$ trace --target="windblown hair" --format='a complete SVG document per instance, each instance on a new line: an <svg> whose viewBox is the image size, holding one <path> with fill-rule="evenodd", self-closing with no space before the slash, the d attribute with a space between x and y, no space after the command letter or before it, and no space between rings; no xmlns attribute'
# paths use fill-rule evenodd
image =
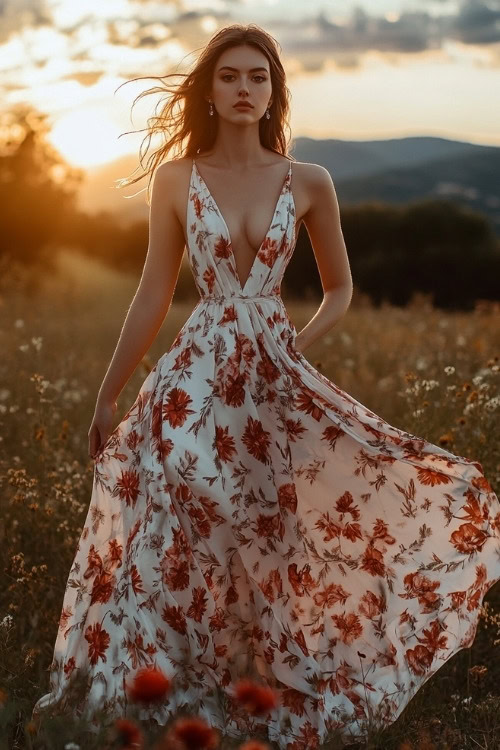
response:
<svg viewBox="0 0 500 750"><path fill-rule="evenodd" d="M187 73L173 73L162 76L151 76L145 77L160 80L182 75L185 81L173 86L157 86L140 93L133 102L148 94L166 92L171 94L159 113L148 119L147 134L140 145L139 158L144 173L134 178L119 179L117 187L133 184L149 173L147 202L149 206L151 197L150 187L156 168L173 152L177 158L192 157L198 153L211 149L216 138L218 123L217 111L210 117L206 96L211 88L214 69L221 54L228 48L244 44L251 45L260 50L269 61L273 101L270 111L270 120L263 116L259 122L260 143L266 148L289 158L288 147L290 138L285 138L285 126L290 134L289 115L291 93L285 83L285 73L280 60L277 41L260 27L254 24L235 24L223 28L216 33L202 50L192 70ZM143 163L142 144L158 134L164 143L149 155L146 168Z"/></svg>

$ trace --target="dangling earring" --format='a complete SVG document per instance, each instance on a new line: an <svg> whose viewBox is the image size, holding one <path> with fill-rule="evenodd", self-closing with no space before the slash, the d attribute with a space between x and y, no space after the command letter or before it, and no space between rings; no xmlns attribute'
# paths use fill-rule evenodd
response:
<svg viewBox="0 0 500 750"><path fill-rule="evenodd" d="M270 116L269 107L266 109L265 116L268 119L270 119Z"/></svg>
<svg viewBox="0 0 500 750"><path fill-rule="evenodd" d="M212 116L214 115L214 110L213 106L212 101L209 101L209 115Z"/></svg>

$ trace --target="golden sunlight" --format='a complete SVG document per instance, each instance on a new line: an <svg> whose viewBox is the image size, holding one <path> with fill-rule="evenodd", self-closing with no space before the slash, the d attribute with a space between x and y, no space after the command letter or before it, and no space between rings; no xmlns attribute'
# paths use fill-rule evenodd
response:
<svg viewBox="0 0 500 750"><path fill-rule="evenodd" d="M119 136L122 131L107 116L105 107L94 107L82 108L64 115L56 120L50 136L50 140L54 146L68 162L78 167L88 168L107 163L125 154L130 153L130 142L127 143L125 139L119 140Z"/></svg>

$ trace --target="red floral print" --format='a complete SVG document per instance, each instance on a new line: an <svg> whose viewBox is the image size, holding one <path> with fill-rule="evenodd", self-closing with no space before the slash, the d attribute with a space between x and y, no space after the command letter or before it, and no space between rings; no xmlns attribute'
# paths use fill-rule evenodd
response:
<svg viewBox="0 0 500 750"><path fill-rule="evenodd" d="M127 709L126 683L138 668L159 669L174 680L169 698L154 707L154 720L165 725L179 705L188 703L193 715L202 711L222 734L239 740L260 730L282 750L317 748L334 729L363 738L371 722L386 726L395 721L424 682L457 652L473 643L483 596L500 578L500 504L478 461L459 456L393 426L327 379L294 346L296 333L280 294L280 284L297 240L291 163L269 226L246 280L239 279L229 229L202 176L193 162L186 221L188 257L201 298L173 342L147 376L131 408L108 439L96 462L88 513L68 578L51 669L50 692L38 700L35 711L51 706L63 696L73 672L88 671L88 694L74 712L105 710L114 719ZM261 715L251 715L237 700L236 684L251 672L276 693L278 704ZM226 693L226 710L222 714L218 691Z"/></svg>
<svg viewBox="0 0 500 750"><path fill-rule="evenodd" d="M101 658L105 663L106 659L106 650L108 649L110 642L110 637L108 632L102 628L101 624L97 623L93 625L89 625L85 631L85 638L88 642L88 655L91 665L96 665Z"/></svg>

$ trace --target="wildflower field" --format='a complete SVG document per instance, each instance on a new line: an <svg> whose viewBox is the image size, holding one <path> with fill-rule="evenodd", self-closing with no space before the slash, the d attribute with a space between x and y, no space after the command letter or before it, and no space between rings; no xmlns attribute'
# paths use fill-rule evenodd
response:
<svg viewBox="0 0 500 750"><path fill-rule="evenodd" d="M88 433L99 388L138 281L81 264L60 278L45 279L32 288L19 270L0 276L0 329L2 357L0 364L0 551L2 576L0 590L0 750L23 748L74 750L97 748L173 748L177 750L243 747L247 750L272 747L272 743L249 736L244 743L220 736L197 717L174 717L168 727L143 726L134 711L98 735L70 715L32 721L31 712L35 701L48 690L48 671L57 630L65 585L89 504L94 466L88 454ZM304 352L309 361L334 383L394 425L443 446L455 454L479 460L495 492L500 493L500 305L479 302L472 312L446 312L432 308L425 298L415 298L406 309L385 305L377 309L355 295L346 315L333 330ZM500 582L486 596L474 645L456 654L426 683L393 725L355 747L403 750L491 750L500 748ZM120 396L116 424L124 415L156 360L166 351L195 304L174 301L158 337ZM169 691L161 675L146 675L145 686L130 686L139 702L159 700ZM272 703L272 697L249 684L240 697L250 716ZM297 303L283 295L291 318L299 331L316 311L319 303ZM341 747L340 740L334 737L323 748Z"/></svg>

